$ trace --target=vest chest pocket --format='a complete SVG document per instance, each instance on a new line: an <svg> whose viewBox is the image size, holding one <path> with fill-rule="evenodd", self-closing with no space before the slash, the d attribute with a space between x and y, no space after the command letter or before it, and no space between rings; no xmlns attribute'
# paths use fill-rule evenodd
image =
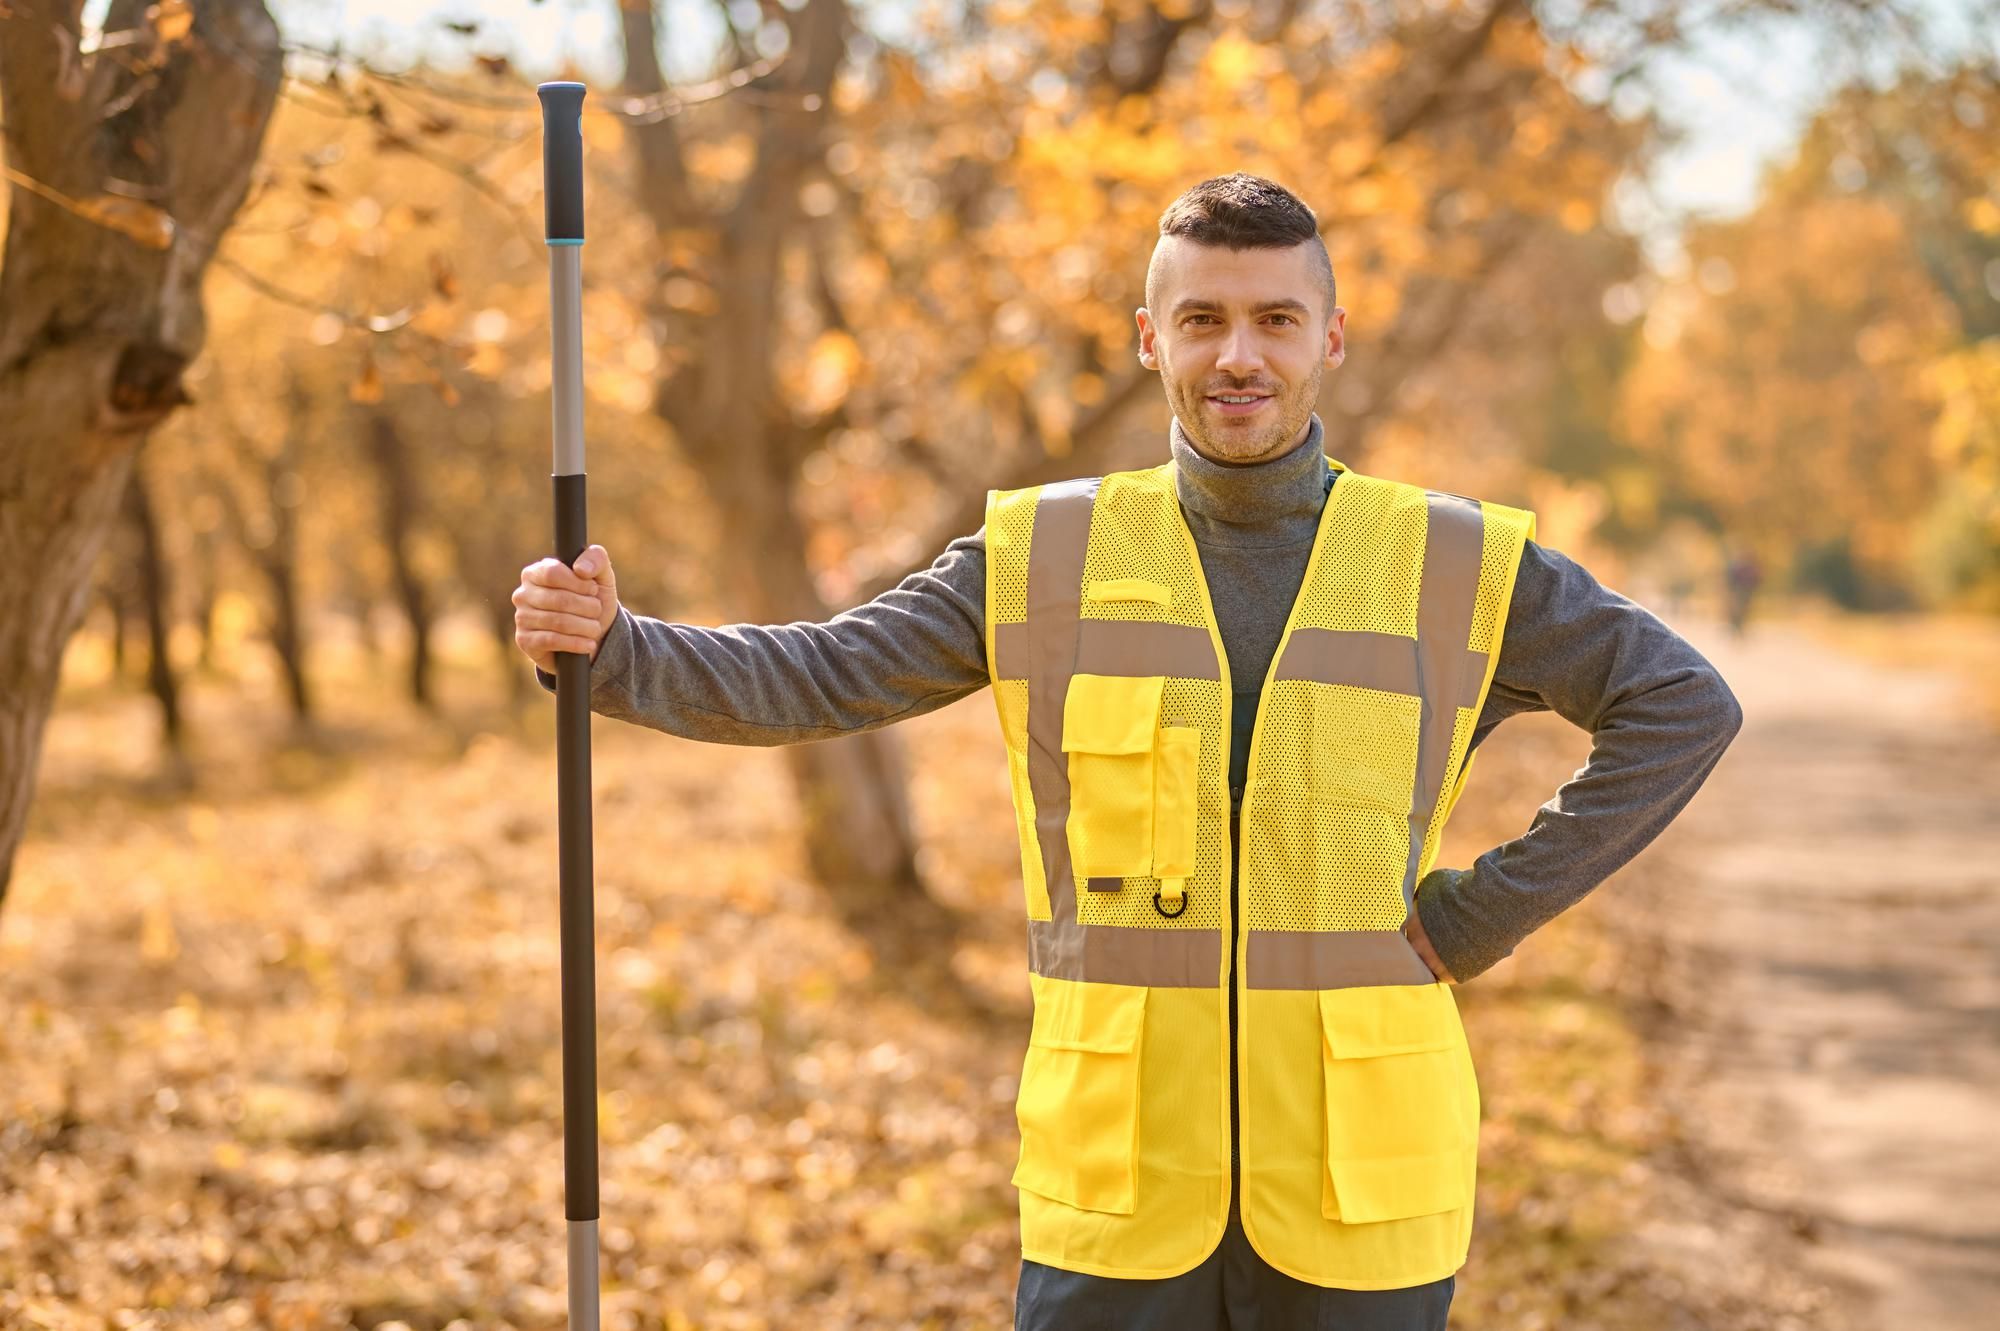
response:
<svg viewBox="0 0 2000 1331"><path fill-rule="evenodd" d="M1478 1113L1477 1088L1454 1001L1446 984L1365 986L1320 991L1326 1151L1321 1214L1351 1224L1404 1218L1463 1208L1473 1203Z"/></svg>
<svg viewBox="0 0 2000 1331"><path fill-rule="evenodd" d="M1144 877L1152 872L1157 749L1164 676L1110 676L1079 673L1072 676L1065 696L1062 737L1071 789L1066 833L1075 872L1084 877Z"/></svg>
<svg viewBox="0 0 2000 1331"><path fill-rule="evenodd" d="M1147 993L1146 987L1054 979L1033 973L1035 1015L1016 1104L1021 1140L1020 1156L1012 1181L1017 1187L1081 1209L1128 1215L1135 1212L1141 1040Z"/></svg>

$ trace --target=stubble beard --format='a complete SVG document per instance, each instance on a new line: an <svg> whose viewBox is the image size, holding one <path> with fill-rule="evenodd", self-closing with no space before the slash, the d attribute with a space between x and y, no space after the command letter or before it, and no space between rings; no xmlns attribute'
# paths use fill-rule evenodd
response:
<svg viewBox="0 0 2000 1331"><path fill-rule="evenodd" d="M1283 453L1308 422L1322 381L1324 367L1316 366L1311 378L1295 392L1284 392L1273 408L1279 419L1273 424L1254 430L1238 430L1223 424L1219 430L1210 431L1211 408L1199 386L1181 386L1176 393L1180 400L1173 405L1183 430L1204 454L1232 463L1266 460Z"/></svg>

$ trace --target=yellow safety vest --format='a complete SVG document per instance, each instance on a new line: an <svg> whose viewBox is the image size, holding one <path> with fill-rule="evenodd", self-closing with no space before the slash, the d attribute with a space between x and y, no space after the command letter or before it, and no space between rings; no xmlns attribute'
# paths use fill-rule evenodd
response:
<svg viewBox="0 0 2000 1331"><path fill-rule="evenodd" d="M1479 1108L1473 1065L1450 986L1435 979L1400 930L1470 768L1469 737L1490 683L1531 512L1363 475L1329 459L1339 476L1325 504L1303 583L1262 690L1240 811L1241 903L1230 901L1229 668L1196 547L1177 503L1172 464L988 495L987 661L1007 753L1020 833L1034 1017L1017 1103L1022 1244L1025 1257L1064 1269L1115 1277L1163 1279L1197 1266L1218 1244L1230 1210L1229 939L1236 939L1242 1223L1255 1250L1277 1270L1323 1287L1399 1288L1443 1278L1463 1265L1471 1234Z"/></svg>

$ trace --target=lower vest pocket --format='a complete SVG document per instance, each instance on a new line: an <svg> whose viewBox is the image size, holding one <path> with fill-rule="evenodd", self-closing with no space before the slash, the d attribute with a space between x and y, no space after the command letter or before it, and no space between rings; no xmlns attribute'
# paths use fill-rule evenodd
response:
<svg viewBox="0 0 2000 1331"><path fill-rule="evenodd" d="M1141 1050L1147 987L1061 980L1031 974L1036 1011L1016 1105L1022 1147L1012 1181L1017 1187L1081 1209L1127 1215L1135 1211Z"/></svg>
<svg viewBox="0 0 2000 1331"><path fill-rule="evenodd" d="M1458 1013L1448 985L1438 984L1365 986L1319 991L1325 1127L1322 1215L1346 1223L1367 1223L1459 1209L1471 1204L1477 1139L1477 1091Z"/></svg>
<svg viewBox="0 0 2000 1331"><path fill-rule="evenodd" d="M1323 1215L1350 1224L1407 1218L1460 1209L1472 1199L1471 1179L1474 1166L1471 1147L1410 1157L1332 1160L1328 1162L1329 1193L1333 1204L1331 1211L1323 1204Z"/></svg>

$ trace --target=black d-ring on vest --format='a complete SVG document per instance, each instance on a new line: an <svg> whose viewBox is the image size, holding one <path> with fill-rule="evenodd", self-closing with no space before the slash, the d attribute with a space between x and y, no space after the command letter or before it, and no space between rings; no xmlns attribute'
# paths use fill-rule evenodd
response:
<svg viewBox="0 0 2000 1331"><path fill-rule="evenodd" d="M1182 895L1179 909L1170 912L1162 907L1162 893L1157 889L1153 895L1153 904L1157 913L1166 918L1176 918L1185 912L1188 902L1188 896L1184 890Z"/></svg>

